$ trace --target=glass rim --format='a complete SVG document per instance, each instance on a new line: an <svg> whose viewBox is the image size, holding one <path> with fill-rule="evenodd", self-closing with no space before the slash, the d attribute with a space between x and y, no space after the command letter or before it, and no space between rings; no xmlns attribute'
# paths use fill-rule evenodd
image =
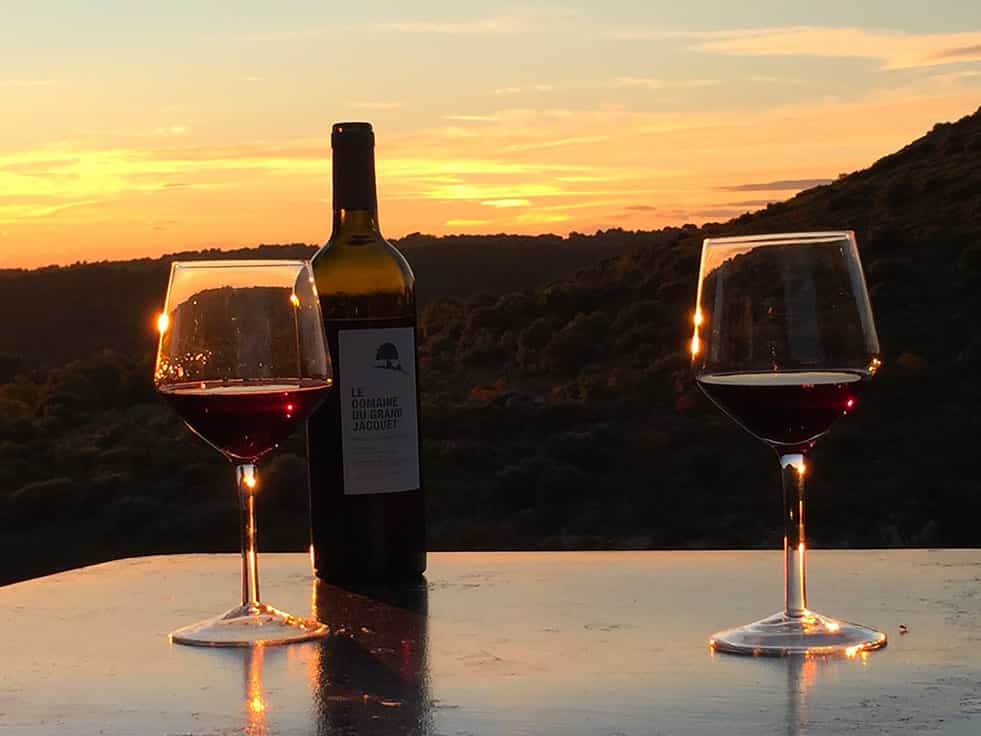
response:
<svg viewBox="0 0 981 736"><path fill-rule="evenodd" d="M299 259L252 259L228 260L213 259L209 260L176 260L171 262L172 269L181 268L253 268L266 266L287 267L285 266L309 267L311 261Z"/></svg>
<svg viewBox="0 0 981 736"><path fill-rule="evenodd" d="M837 231L812 231L773 233L739 236L710 237L703 240L703 246L725 245L753 243L766 243L809 242L813 241L820 242L830 242L844 240L855 240L854 230L839 230Z"/></svg>

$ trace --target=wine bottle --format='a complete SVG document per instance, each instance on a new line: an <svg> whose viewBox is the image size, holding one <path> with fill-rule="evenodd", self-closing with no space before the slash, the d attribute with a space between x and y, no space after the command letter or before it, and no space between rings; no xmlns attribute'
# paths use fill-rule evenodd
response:
<svg viewBox="0 0 981 736"><path fill-rule="evenodd" d="M334 388L308 421L308 454L312 542L311 557L316 576L332 582L389 581L418 577L426 568L425 514L420 455L414 274L402 254L382 237L378 223L374 160L374 134L370 123L337 123L332 128L333 170L333 232L312 260L334 372Z"/></svg>

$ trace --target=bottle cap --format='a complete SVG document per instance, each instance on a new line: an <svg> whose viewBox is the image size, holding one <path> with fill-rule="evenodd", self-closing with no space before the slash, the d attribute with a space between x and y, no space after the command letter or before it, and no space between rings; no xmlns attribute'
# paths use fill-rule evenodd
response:
<svg viewBox="0 0 981 736"><path fill-rule="evenodd" d="M332 147L336 147L340 144L345 143L361 143L368 142L373 144L374 140L374 136L371 123L365 122L339 122L333 124L331 139Z"/></svg>

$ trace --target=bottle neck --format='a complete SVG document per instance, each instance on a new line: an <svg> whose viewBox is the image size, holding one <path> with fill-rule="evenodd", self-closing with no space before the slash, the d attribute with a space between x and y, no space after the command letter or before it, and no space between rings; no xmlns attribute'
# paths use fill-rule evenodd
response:
<svg viewBox="0 0 981 736"><path fill-rule="evenodd" d="M371 139L349 141L346 145L336 145L333 150L333 209L334 215L333 228L335 233L342 230L348 232L377 233L379 229L373 143Z"/></svg>

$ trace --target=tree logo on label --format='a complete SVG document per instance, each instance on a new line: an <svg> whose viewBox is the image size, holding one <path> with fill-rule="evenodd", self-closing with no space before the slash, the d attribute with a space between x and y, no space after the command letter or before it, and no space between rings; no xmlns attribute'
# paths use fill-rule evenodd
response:
<svg viewBox="0 0 981 736"><path fill-rule="evenodd" d="M400 356L397 348L392 342L386 342L379 346L376 352L375 367L380 369L393 370L406 373L400 361Z"/></svg>

